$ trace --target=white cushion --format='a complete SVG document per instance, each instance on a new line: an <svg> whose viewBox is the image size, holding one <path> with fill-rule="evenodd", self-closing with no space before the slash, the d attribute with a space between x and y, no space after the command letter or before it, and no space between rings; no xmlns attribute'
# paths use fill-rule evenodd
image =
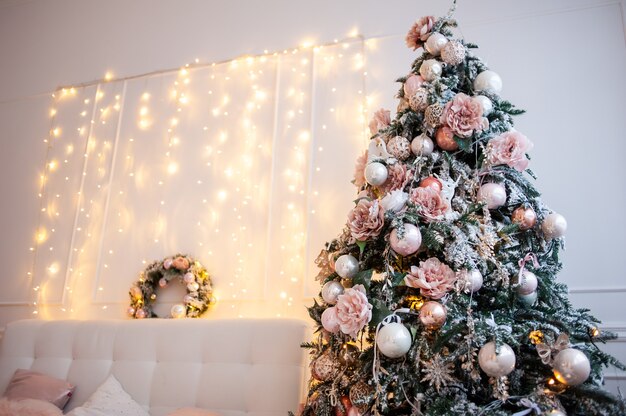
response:
<svg viewBox="0 0 626 416"><path fill-rule="evenodd" d="M68 416L151 416L139 404L135 402L123 388L114 376L110 375L106 380L94 393L86 402L83 406L74 409L66 415Z"/></svg>

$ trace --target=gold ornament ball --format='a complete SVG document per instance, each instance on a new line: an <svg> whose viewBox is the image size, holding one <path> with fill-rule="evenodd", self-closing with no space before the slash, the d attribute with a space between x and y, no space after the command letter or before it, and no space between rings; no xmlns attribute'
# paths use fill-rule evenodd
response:
<svg viewBox="0 0 626 416"><path fill-rule="evenodd" d="M434 301L429 301L424 304L420 310L420 314L419 318L421 322L427 329L431 330L435 330L441 328L445 324L447 317L447 312L445 307L441 303Z"/></svg>
<svg viewBox="0 0 626 416"><path fill-rule="evenodd" d="M360 350L356 344L349 342L343 344L340 352L338 358L343 367L354 368L358 362L358 358L360 354Z"/></svg>
<svg viewBox="0 0 626 416"><path fill-rule="evenodd" d="M456 151L459 147L458 143L454 139L454 135L451 129L446 126L441 126L437 131L435 137L437 145L442 149L446 151Z"/></svg>
<svg viewBox="0 0 626 416"><path fill-rule="evenodd" d="M535 345L543 342L544 338L544 334L540 331L539 330L535 330L530 332L529 337L531 343Z"/></svg>
<svg viewBox="0 0 626 416"><path fill-rule="evenodd" d="M529 207L520 206L513 211L511 218L512 222L519 225L520 230L526 230L530 229L535 225L537 220L537 216L533 209Z"/></svg>

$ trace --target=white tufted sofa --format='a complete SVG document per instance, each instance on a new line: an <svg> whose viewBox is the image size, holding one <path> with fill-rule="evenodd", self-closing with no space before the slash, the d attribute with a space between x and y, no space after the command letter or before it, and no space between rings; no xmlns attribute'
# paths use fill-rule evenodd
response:
<svg viewBox="0 0 626 416"><path fill-rule="evenodd" d="M65 411L81 405L111 373L119 380L125 390L154 416L162 416L178 408L192 406L215 411L224 416L286 416L288 411L296 411L303 392L306 361L305 353L298 345L309 337L307 324L302 321L285 319L265 320L148 319L144 320L55 321L33 320L16 321L8 325L0 347L0 395L4 390L16 368L30 369L67 380L76 386L76 390Z"/></svg>

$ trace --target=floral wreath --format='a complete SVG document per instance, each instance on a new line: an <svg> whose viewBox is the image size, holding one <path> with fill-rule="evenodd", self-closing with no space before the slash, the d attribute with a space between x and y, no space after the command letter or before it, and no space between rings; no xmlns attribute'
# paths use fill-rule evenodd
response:
<svg viewBox="0 0 626 416"><path fill-rule="evenodd" d="M156 292L159 287L166 287L170 281L177 278L186 285L187 293L183 299L183 304L175 304L171 310L171 317L176 318L190 317L195 318L200 317L216 301L212 290L211 279L206 269L202 264L191 257L183 254L178 254L166 258L161 261L155 261L150 264L140 273L139 280L129 289L130 305L127 312L130 317L138 319L149 318L158 318L152 307L157 297Z"/></svg>

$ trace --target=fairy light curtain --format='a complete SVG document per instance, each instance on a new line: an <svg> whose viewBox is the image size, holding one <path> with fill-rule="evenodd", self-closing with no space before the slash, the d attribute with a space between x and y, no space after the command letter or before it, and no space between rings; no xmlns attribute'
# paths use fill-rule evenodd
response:
<svg viewBox="0 0 626 416"><path fill-rule="evenodd" d="M343 196L352 192L353 161L362 150L366 139L365 42L358 38L321 47L309 47L208 65L187 66L180 70L60 90L54 94L46 165L41 177L41 208L31 275L34 312L50 317L120 316L126 306L128 288L148 262L179 251L192 254L206 265L214 279L218 304L211 316L291 316L303 314L302 299L317 294L314 259L325 241L345 222L346 204Z"/></svg>

